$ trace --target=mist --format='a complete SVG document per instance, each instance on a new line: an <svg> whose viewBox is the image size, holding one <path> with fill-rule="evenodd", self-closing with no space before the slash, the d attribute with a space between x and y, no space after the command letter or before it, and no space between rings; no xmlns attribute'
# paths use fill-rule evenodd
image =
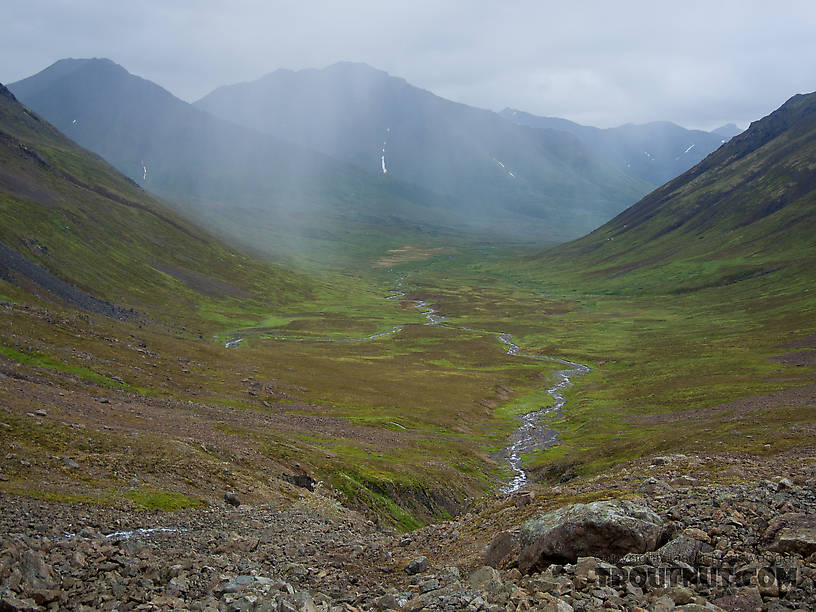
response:
<svg viewBox="0 0 816 612"><path fill-rule="evenodd" d="M211 1L177 5L148 0L135 4L110 3L103 0L6 0L0 10L5 27L0 47L0 82L15 82L64 57L108 57L192 103L221 85L256 79L277 69L323 68L338 61L365 62L451 100L497 111L507 106L543 116L557 116L600 128L665 119L689 128L711 129L732 121L743 127L774 109L791 95L815 89L816 65L808 59L816 57L816 4L800 0L771 3L758 1L688 2L676 6L640 1L575 4L527 1L501 4L421 1L407 5L355 1L338 4L323 0L306 4L247 1L225 4Z"/></svg>
<svg viewBox="0 0 816 612"><path fill-rule="evenodd" d="M761 3L690 3L677 12L640 2L576 8L525 2L505 6L421 2L410 6L316 2L307 6L278 3L199 3L195 9L147 1L137 7L92 0L46 3L11 1L3 5L10 28L0 47L0 77L20 99L77 142L104 157L137 184L166 198L183 214L254 251L281 257L305 253L325 260L374 252L433 235L551 244L583 236L626 209L650 191L698 163L727 139L704 130L732 122L744 127L816 82L816 65L796 59L815 56L816 9L801 1L771 8ZM508 106L520 112L496 114Z"/></svg>

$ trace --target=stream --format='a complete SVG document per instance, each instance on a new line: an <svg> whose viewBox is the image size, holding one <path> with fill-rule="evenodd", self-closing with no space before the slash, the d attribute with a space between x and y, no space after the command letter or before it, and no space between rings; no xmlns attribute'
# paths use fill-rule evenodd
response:
<svg viewBox="0 0 816 612"><path fill-rule="evenodd" d="M514 474L513 478L500 490L506 494L510 494L519 490L528 483L528 477L522 465L523 454L542 449L553 444L557 439L557 432L545 426L540 422L545 415L560 411L567 403L562 391L571 385L573 379L591 371L588 366L556 357L536 354L521 353L521 348L512 341L512 335L504 332L477 330L445 324L446 318L424 300L413 300L415 307L421 311L427 320L426 325L435 325L442 324L445 328L464 331L483 331L496 336L499 341L506 346L506 353L515 357L560 363L567 367L563 369L555 371L556 383L546 391L556 402L551 406L527 413L519 417L521 424L511 436L508 446L504 450L503 454ZM281 336L263 336L259 338L283 341L314 342L332 342L341 343L366 341L397 333L403 330L403 325L394 325L390 329L359 338L324 338ZM400 299L408 297L402 286L408 275L401 275L397 282L397 288L391 289L385 299ZM232 338L225 343L225 348L237 348L244 338Z"/></svg>

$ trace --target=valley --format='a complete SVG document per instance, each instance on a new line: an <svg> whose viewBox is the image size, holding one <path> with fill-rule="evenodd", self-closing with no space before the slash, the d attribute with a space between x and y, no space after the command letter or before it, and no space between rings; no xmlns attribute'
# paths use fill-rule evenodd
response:
<svg viewBox="0 0 816 612"><path fill-rule="evenodd" d="M69 128L101 81L124 96L120 109L93 107L101 126L79 134L96 153L84 149L4 88L0 89L0 496L3 509L0 555L0 609L199 609L355 610L360 609L580 610L709 604L730 610L729 597L745 596L760 606L816 606L812 540L816 382L816 207L816 94L798 95L626 209L624 205L644 187L568 136L504 123L500 115L444 101L366 67L341 65L327 72L351 71L450 112L450 125L469 132L467 155L451 157L450 173L463 172L462 158L484 162L490 146L530 145L533 180L500 202L501 184L479 164L452 182L428 175L421 147L404 151L405 179L365 172L352 147L337 157L224 122L103 60L65 60L16 86ZM577 522L587 508L616 517L661 527L624 551L605 547L615 534L552 550L533 531L567 514ZM669 584L601 585L600 574L666 569L668 564L696 587L678 593ZM796 582L774 589L756 581L775 567L797 567ZM132 168L141 146L172 161ZM703 571L736 569L727 586L699 579ZM52 104L61 96L70 96L78 108ZM165 145L138 135L166 136Z"/></svg>

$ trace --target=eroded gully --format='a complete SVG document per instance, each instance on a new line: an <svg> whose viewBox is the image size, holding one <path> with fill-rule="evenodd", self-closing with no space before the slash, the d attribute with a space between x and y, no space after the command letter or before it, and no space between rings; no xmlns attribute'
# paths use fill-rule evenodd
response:
<svg viewBox="0 0 816 612"><path fill-rule="evenodd" d="M554 372L557 382L546 391L553 398L554 404L525 414L519 417L521 424L511 436L509 442L503 453L514 475L508 483L501 489L503 493L509 494L519 490L527 484L529 478L523 467L522 458L524 454L545 448L556 442L557 432L541 423L544 416L562 410L567 400L561 392L571 384L573 379L591 371L588 366L552 356L523 353L518 345L514 344L512 335L502 331L474 330L464 327L458 327L445 323L447 318L422 299L414 301L416 308L422 311L427 320L426 325L440 325L450 329L465 331L479 331L496 336L499 341L506 346L507 354L520 358L554 362L564 364L565 368ZM296 337L288 336L263 336L260 338L286 341L335 342L359 342L371 340L402 331L403 327L396 324L389 329L366 337L349 339ZM398 299L407 298L407 293L402 288L404 280L408 277L402 275L397 282L397 288L390 290L386 299ZM226 348L236 348L243 338L233 338L225 344Z"/></svg>

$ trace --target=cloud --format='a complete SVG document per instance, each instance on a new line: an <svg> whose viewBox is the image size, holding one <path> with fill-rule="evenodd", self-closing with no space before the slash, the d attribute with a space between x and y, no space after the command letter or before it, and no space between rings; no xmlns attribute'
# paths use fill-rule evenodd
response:
<svg viewBox="0 0 816 612"><path fill-rule="evenodd" d="M497 110L509 105L537 114L563 117L600 126L665 119L691 127L711 128L730 120L744 125L774 109L794 93L816 90L816 2L802 0L659 3L640 1L558 3L534 1L502 2L419 0L410 3L314 0L308 3L258 0L124 3L103 0L3 0L0 17L6 26L0 46L0 79L9 82L33 74L61 57L110 57L134 73L154 81L186 100L195 100L219 85L253 79L279 68L322 67L341 60L363 61L453 100Z"/></svg>

